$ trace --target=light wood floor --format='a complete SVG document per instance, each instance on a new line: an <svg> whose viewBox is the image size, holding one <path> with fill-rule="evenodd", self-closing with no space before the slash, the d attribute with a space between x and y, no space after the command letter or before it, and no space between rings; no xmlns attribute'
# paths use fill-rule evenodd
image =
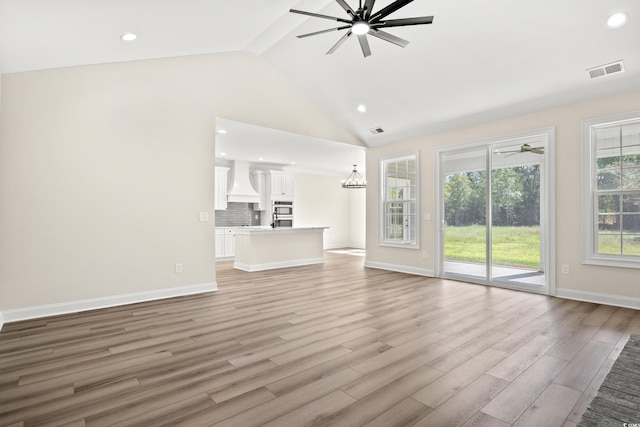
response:
<svg viewBox="0 0 640 427"><path fill-rule="evenodd" d="M230 261L218 264L219 292L5 325L0 337L0 425L137 426L215 425L220 426L459 426L573 426L581 416L630 334L640 332L640 315L638 311L488 287L363 268L363 257L326 253L326 264L251 274L232 269Z"/></svg>

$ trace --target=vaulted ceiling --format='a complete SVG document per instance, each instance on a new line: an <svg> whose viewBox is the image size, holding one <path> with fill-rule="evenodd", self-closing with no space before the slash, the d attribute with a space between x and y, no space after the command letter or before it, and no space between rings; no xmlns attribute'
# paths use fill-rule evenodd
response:
<svg viewBox="0 0 640 427"><path fill-rule="evenodd" d="M294 36L337 26L332 21L288 13L290 8L347 17L335 0L92 0L0 0L0 74L60 67L241 50L263 56L370 147L517 114L640 88L640 2L636 0L542 0L536 1L490 0L482 1L416 0L388 17L434 16L433 24L395 28L387 31L411 42L404 48L370 37L371 56L364 59L357 41L352 37L330 56L324 54L341 36L335 32L302 39ZM590 80L587 69L623 59L624 72ZM630 18L625 26L613 30L604 24L608 14L624 10ZM123 43L119 36L127 31L137 33L138 40ZM380 126L385 132L373 136L368 129ZM377 0L375 11L392 2ZM355 110L358 104L367 105L365 114ZM355 8L356 0L346 0Z"/></svg>

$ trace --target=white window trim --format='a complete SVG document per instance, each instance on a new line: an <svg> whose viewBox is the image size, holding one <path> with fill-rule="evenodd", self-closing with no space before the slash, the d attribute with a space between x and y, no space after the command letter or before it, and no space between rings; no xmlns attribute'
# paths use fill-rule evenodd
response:
<svg viewBox="0 0 640 427"><path fill-rule="evenodd" d="M640 111L631 112L583 120L581 128L581 147L582 189L581 208L582 238L582 264L640 269L640 258L627 255L610 255L598 254L595 247L595 236L597 224L593 173L595 162L595 148L593 142L592 127L622 124L640 119Z"/></svg>
<svg viewBox="0 0 640 427"><path fill-rule="evenodd" d="M379 165L380 186L379 203L379 233L378 238L380 246L411 249L420 249L420 172L419 151L386 157L381 159ZM407 243L400 243L384 239L385 233L385 177L385 169L384 165L386 161L402 159L415 156L416 166L416 197L415 201L416 217L416 238L415 243L405 242Z"/></svg>

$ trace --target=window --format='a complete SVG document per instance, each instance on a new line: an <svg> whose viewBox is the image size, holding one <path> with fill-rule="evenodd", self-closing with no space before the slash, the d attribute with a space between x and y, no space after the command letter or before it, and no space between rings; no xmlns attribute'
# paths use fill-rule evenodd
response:
<svg viewBox="0 0 640 427"><path fill-rule="evenodd" d="M623 267L640 268L640 112L628 114L583 122L583 210L585 214L583 221L583 259L585 263Z"/></svg>
<svg viewBox="0 0 640 427"><path fill-rule="evenodd" d="M418 233L418 222L419 217L418 210L418 153L411 155L383 160L380 165L381 173L381 223L380 244L386 246L395 246L419 248Z"/></svg>

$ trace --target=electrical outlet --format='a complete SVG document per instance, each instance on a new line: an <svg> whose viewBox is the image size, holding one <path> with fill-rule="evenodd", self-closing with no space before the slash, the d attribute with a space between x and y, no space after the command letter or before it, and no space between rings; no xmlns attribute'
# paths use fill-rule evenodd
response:
<svg viewBox="0 0 640 427"><path fill-rule="evenodd" d="M562 274L566 274L566 275L570 274L570 270L569 265L564 264L562 265L561 266L561 270Z"/></svg>
<svg viewBox="0 0 640 427"><path fill-rule="evenodd" d="M209 216L208 212L200 212L200 220L201 222L205 222L209 221Z"/></svg>
<svg viewBox="0 0 640 427"><path fill-rule="evenodd" d="M257 213L254 217L254 219L258 220L259 219L259 215Z"/></svg>
<svg viewBox="0 0 640 427"><path fill-rule="evenodd" d="M431 213L425 213L424 216L424 220L426 221L430 221L431 219Z"/></svg>
<svg viewBox="0 0 640 427"><path fill-rule="evenodd" d="M426 258L425 259L428 257L427 251L425 249L422 253L422 258Z"/></svg>
<svg viewBox="0 0 640 427"><path fill-rule="evenodd" d="M176 263L175 266L175 273L182 273L183 271L183 267L182 263Z"/></svg>

